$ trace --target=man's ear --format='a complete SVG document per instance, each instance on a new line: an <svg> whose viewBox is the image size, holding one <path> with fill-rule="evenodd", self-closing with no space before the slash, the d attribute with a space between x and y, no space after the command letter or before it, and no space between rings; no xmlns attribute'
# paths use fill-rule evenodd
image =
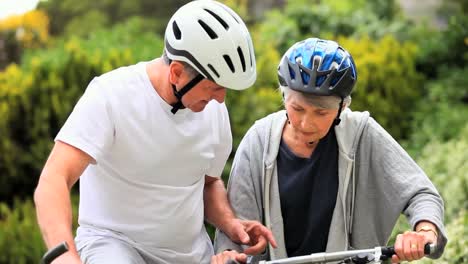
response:
<svg viewBox="0 0 468 264"><path fill-rule="evenodd" d="M183 72L184 68L183 64L177 61L172 61L169 66L169 80L172 84L176 85L178 82Z"/></svg>

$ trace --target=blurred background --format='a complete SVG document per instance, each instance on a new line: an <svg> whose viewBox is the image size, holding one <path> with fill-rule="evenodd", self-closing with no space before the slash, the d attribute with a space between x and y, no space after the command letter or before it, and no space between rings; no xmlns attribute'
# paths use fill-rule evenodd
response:
<svg viewBox="0 0 468 264"><path fill-rule="evenodd" d="M468 263L468 34L468 0L413 0L326 0L222 0L243 17L251 30L256 50L258 77L254 87L243 92L229 91L226 100L230 113L234 142L233 152L222 177L227 181L231 160L242 137L255 120L283 107L277 89L276 68L281 55L291 44L308 37L335 39L352 54L358 67L359 78L351 106L352 110L369 110L375 119L400 142L430 177L444 198L446 211L445 219L449 242L443 257L437 261L423 260L417 263ZM136 0L130 1L108 0L49 0L45 1L13 0L0 0L0 263L37 263L45 249L36 221L32 195L43 165L53 144L53 139L93 77L121 66L160 57L163 47L163 32L167 22L174 11L188 1L176 0ZM394 233L409 228L404 220L400 219ZM76 189L73 198L75 219L78 197Z"/></svg>

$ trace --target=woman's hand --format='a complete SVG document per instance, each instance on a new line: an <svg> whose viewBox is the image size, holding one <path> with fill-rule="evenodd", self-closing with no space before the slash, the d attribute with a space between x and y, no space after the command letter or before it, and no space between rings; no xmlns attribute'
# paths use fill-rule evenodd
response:
<svg viewBox="0 0 468 264"><path fill-rule="evenodd" d="M420 221L416 227L416 231L407 231L402 234L397 235L397 237L394 246L396 254L392 256L392 263L398 263L402 261L411 261L420 259L425 256L424 248L427 243L434 244L437 242L437 229L433 223L425 221Z"/></svg>
<svg viewBox="0 0 468 264"><path fill-rule="evenodd" d="M211 264L227 264L225 263L229 260L234 260L240 263L246 263L247 259L247 255L242 253L240 253L234 250L230 251L225 251L216 255L214 255L211 259Z"/></svg>

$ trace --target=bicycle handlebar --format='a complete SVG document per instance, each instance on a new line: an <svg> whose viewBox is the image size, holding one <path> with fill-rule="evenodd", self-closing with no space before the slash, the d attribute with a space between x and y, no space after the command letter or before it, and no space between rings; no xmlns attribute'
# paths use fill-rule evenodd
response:
<svg viewBox="0 0 468 264"><path fill-rule="evenodd" d="M372 249L352 250L342 251L338 252L324 253L316 253L309 255L288 258L270 261L260 261L255 262L251 256L247 259L247 264L271 264L292 263L296 264L301 263L324 263L334 261L342 261L347 260L356 262L345 262L348 263L368 263L373 260L385 260L391 258L395 253L394 247L392 246L390 247L376 247ZM425 255L431 255L435 250L435 245L429 243L425 245L424 250ZM236 261L231 259L226 262L226 264L240 264ZM366 262L357 262L356 260L358 257L361 260L368 261ZM373 257L369 257L369 255L373 255Z"/></svg>
<svg viewBox="0 0 468 264"><path fill-rule="evenodd" d="M62 242L62 243L47 251L44 255L41 260L41 264L49 264L55 259L59 256L68 251L69 248L67 242Z"/></svg>

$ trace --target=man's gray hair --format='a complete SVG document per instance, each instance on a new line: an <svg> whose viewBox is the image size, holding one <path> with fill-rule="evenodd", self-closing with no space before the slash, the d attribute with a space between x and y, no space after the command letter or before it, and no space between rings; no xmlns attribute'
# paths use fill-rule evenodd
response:
<svg viewBox="0 0 468 264"><path fill-rule="evenodd" d="M289 96L299 96L305 99L308 104L313 105L320 108L327 109L338 109L341 102L341 98L337 96L321 96L305 93L299 92L291 89L287 86L280 86L279 89L282 94L283 98L283 104ZM351 96L347 96L344 100L344 105L349 106L351 103Z"/></svg>
<svg viewBox="0 0 468 264"><path fill-rule="evenodd" d="M179 62L184 66L184 70L186 71L189 76L189 77L193 78L199 74L200 73L189 64L183 61L177 61ZM171 61L167 55L165 47L163 50L162 58L165 64L168 65L172 62Z"/></svg>

